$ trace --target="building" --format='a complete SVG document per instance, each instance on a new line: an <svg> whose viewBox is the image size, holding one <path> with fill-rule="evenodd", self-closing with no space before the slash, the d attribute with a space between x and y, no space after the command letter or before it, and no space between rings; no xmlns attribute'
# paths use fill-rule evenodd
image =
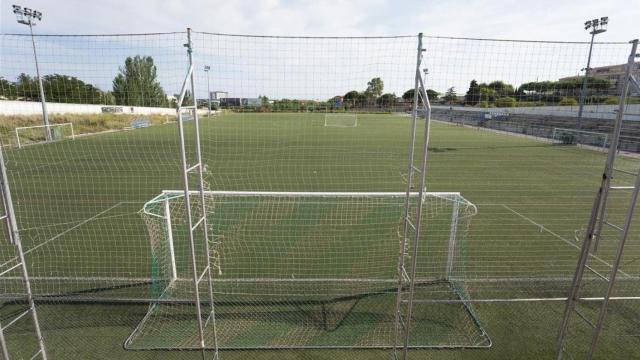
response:
<svg viewBox="0 0 640 360"><path fill-rule="evenodd" d="M602 78L611 81L611 90L615 90L616 93L619 93L621 89L622 83L621 79L624 77L626 64L620 64L616 65L611 65L591 68L589 72L590 76ZM632 74L636 79L640 79L640 62L636 62L633 67ZM575 76L567 77L559 79L561 80L567 80L575 78ZM640 95L634 92L631 93L635 95Z"/></svg>

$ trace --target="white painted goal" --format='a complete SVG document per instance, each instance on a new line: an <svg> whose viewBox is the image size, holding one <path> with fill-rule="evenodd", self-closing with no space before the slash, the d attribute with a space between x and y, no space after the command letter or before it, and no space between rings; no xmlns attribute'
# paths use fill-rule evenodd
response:
<svg viewBox="0 0 640 360"><path fill-rule="evenodd" d="M358 127L358 119L357 114L353 113L345 114L325 113L324 126L327 127Z"/></svg>
<svg viewBox="0 0 640 360"><path fill-rule="evenodd" d="M75 138L73 123L59 123L61 124L39 125L35 126L17 127L15 129L16 143L18 148L25 146L47 142L47 132L49 132L51 141L56 141Z"/></svg>

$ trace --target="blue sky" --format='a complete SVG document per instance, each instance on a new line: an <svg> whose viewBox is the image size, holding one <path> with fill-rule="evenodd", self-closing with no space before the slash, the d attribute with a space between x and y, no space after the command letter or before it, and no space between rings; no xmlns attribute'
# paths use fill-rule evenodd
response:
<svg viewBox="0 0 640 360"><path fill-rule="evenodd" d="M528 1L398 1L382 0L282 1L274 0L252 1L167 1L135 0L86 1L1 0L0 19L2 33L26 33L26 26L17 24L11 9L12 2L44 12L43 21L35 28L36 34L114 34L183 31L188 25L197 31L243 34L312 36L365 36L414 35L420 32L433 36L566 41L588 41L589 35L581 25L588 19L609 15L610 23L608 31L598 36L598 40L624 42L640 36L638 0ZM198 66L211 64L212 90L220 89L230 91L230 96L255 96L265 94L272 98L289 97L322 99L354 89L363 90L369 77L380 76L385 80L385 90L399 95L412 84L412 69L415 63L415 38L386 43L328 41L302 41L286 40L274 42L257 38L236 38L200 36L196 45ZM429 86L441 92L454 85L463 94L471 79L482 81L503 80L517 85L526 81L553 80L563 76L576 75L585 64L588 47L584 44L556 44L481 42L427 38L425 66L430 68ZM152 37L37 38L43 73L63 73L76 76L107 91L124 57L137 54L154 56L158 65L160 80L167 93L177 92L184 69L183 34ZM29 44L21 39L5 37L0 55L0 75L10 79L20 72L34 73ZM626 44L604 44L596 47L593 66L624 62L628 52ZM198 71L199 96L204 96L205 73Z"/></svg>

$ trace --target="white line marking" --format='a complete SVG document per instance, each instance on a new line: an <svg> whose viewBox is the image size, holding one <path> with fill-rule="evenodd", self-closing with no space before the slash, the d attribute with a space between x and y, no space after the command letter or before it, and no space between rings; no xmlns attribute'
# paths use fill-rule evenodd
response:
<svg viewBox="0 0 640 360"><path fill-rule="evenodd" d="M578 250L582 248L573 242L568 240L560 235L550 230L543 225L536 222L530 218L518 212L506 205L502 204L503 207L518 216L528 221L557 238L561 240L570 245ZM599 261L610 268L613 266L606 261L595 255L590 253L589 256ZM619 269L618 272L623 275L627 277L631 277L630 275L623 271Z"/></svg>
<svg viewBox="0 0 640 360"><path fill-rule="evenodd" d="M24 251L24 256L31 252L62 236L67 233L95 219L101 215L106 213L121 205L123 203L120 202L100 212L89 218L82 221L74 226L69 228L66 230L43 242L31 248ZM1 265L0 264L0 268L6 266L9 262L17 260L17 257L15 257L10 259Z"/></svg>

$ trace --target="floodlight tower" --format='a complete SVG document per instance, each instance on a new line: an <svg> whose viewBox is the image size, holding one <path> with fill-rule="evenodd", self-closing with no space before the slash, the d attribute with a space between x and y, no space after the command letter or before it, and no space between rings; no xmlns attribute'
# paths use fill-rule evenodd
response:
<svg viewBox="0 0 640 360"><path fill-rule="evenodd" d="M588 30L591 35L590 47L589 50L587 64L586 68L584 68L585 74L580 94L578 115L577 126L578 130L581 130L581 124L583 112L584 102L589 72L591 70L590 65L595 35L605 32L608 24L608 17L602 17L599 19L595 19L584 22L584 26L585 30Z"/></svg>
<svg viewBox="0 0 640 360"><path fill-rule="evenodd" d="M51 134L45 97L42 80L40 75L34 36L32 27L36 25L36 20L41 22L42 12L25 7L23 8L17 5L12 5L13 11L17 18L17 22L29 26L35 62L37 79L38 79L40 97L42 105L43 117L43 121L45 128L45 136L47 141L51 141Z"/></svg>
<svg viewBox="0 0 640 360"><path fill-rule="evenodd" d="M209 80L209 75L210 67L209 65L205 65L204 68L205 73L206 73L207 81L207 85L208 105L208 117L212 116L211 115L211 96Z"/></svg>

